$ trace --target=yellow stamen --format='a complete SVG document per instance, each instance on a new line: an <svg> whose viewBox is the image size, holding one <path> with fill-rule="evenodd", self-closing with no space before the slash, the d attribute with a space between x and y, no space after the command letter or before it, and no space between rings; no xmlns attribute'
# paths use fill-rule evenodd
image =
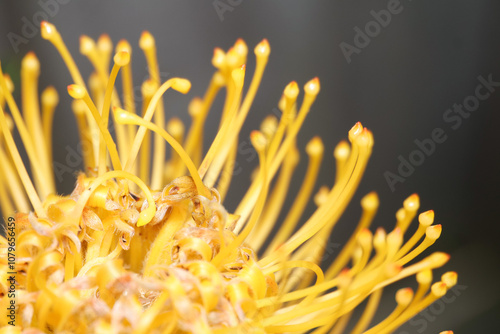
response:
<svg viewBox="0 0 500 334"><path fill-rule="evenodd" d="M145 134L140 150L139 174L142 180L149 184L150 182L150 169L151 141L151 136L149 132ZM142 96L143 100L142 107L142 111L141 115L144 117L146 113L149 104L156 91L158 90L158 86L150 79L144 81L141 87ZM128 125L131 126L136 126L134 125Z"/></svg>
<svg viewBox="0 0 500 334"><path fill-rule="evenodd" d="M187 218L185 213L177 208L175 208L172 213L169 219L169 223L164 225L153 243L145 261L144 272L144 277L152 276L155 265L166 264L170 264L171 260L170 253L171 255L171 249L173 242L173 236L178 229L180 228Z"/></svg>
<svg viewBox="0 0 500 334"><path fill-rule="evenodd" d="M359 334L363 333L370 323L376 311L381 299L382 293L382 289L378 289L373 293L371 294L365 309L360 319L351 333L354 334Z"/></svg>
<svg viewBox="0 0 500 334"><path fill-rule="evenodd" d="M346 140L342 140L336 147L334 151L334 157L336 161L336 177L335 179L338 183L345 174L345 170L346 162L350 154L350 147Z"/></svg>
<svg viewBox="0 0 500 334"><path fill-rule="evenodd" d="M295 105L297 97L299 93L299 88L296 82L294 80L286 86L283 94L285 97L285 108L279 124L275 134L269 146L268 154L272 158L274 157L281 143L283 137L285 133L286 128L292 123L293 119L292 109Z"/></svg>
<svg viewBox="0 0 500 334"><path fill-rule="evenodd" d="M270 47L268 41L265 39L255 47L254 51L256 58L256 67L250 86L233 123L233 117L232 110L229 114L230 122L226 120L225 124L231 124L231 132L227 134L224 132L224 136L226 144L220 147L220 151L218 153L218 158L211 167L209 166L213 158L208 156L208 152L200 167L200 175L204 176L209 167L212 170L208 173L206 182L208 186L213 186L215 183L217 178L221 171L223 164L236 141L237 137L246 118L259 86L267 63L270 52ZM240 89L236 84L235 95L233 102L239 104L239 100L243 83L242 84ZM222 126L218 134L222 131L226 132ZM212 146L215 144L216 138ZM208 157L210 160L206 161Z"/></svg>
<svg viewBox="0 0 500 334"><path fill-rule="evenodd" d="M72 103L72 109L76 119L79 133L80 141L82 145L82 155L83 153L84 166L86 169L90 168L94 168L95 164L94 149L94 144L97 140L92 140L91 134L91 130L88 122L87 113L88 109L85 103L81 100L74 100ZM92 122L95 124L95 121Z"/></svg>
<svg viewBox="0 0 500 334"><path fill-rule="evenodd" d="M110 36L107 34L103 34L98 38L97 43L97 48L98 50L103 63L103 66L106 72L110 71L109 70L109 65L111 58L113 47L113 45Z"/></svg>
<svg viewBox="0 0 500 334"><path fill-rule="evenodd" d="M398 219L397 225L401 230L403 234L405 233L409 226L409 225L415 216L420 205L420 203L419 198L417 194L413 194L406 199L403 204L404 213L401 218L402 219Z"/></svg>
<svg viewBox="0 0 500 334"><path fill-rule="evenodd" d="M324 226L332 227L336 222L347 205L355 190L365 169L367 161L371 153L371 148L373 144L373 138L371 134L368 130L362 128L362 124L357 124L351 129L350 134L354 150L360 154L355 153L352 158L349 169L353 169L352 176L335 185L335 187L330 192L328 201L318 209L304 225L281 247L286 254L290 253L315 234ZM271 255L260 260L261 265L266 265L275 261L275 256ZM334 205L327 205L332 202Z"/></svg>
<svg viewBox="0 0 500 334"><path fill-rule="evenodd" d="M326 273L327 278L334 277L346 264L348 260L351 253L356 245L356 236L364 229L369 227L377 211L379 205L379 201L378 197L376 193L372 192L367 195L362 199L361 204L363 211L362 216L353 234L347 243L343 248L341 252L336 258L329 268Z"/></svg>
<svg viewBox="0 0 500 334"><path fill-rule="evenodd" d="M184 132L184 125L180 119L176 117L175 117L170 120L167 123L166 129L168 133L172 134L171 135L175 140L177 142L182 145L183 144ZM172 152L171 158L169 162L170 163L175 166L176 166L182 161L180 157L177 152L174 150ZM178 168L175 169L178 170ZM179 176L181 175L176 175Z"/></svg>
<svg viewBox="0 0 500 334"><path fill-rule="evenodd" d="M251 134L251 139L252 143L259 155L260 167L259 178L262 185L262 191L257 202L255 210L253 211L248 223L243 230L227 247L220 251L212 261L215 266L219 266L227 255L232 253L236 247L240 246L250 233L257 222L260 216L266 201L269 184L267 173L267 160L265 155L266 141L265 136L260 132L254 130Z"/></svg>
<svg viewBox="0 0 500 334"><path fill-rule="evenodd" d="M0 161L3 161L0 165L0 172L3 176L6 187L9 191L8 194L14 205L16 211L23 212L28 212L30 208L26 194L22 184L20 182L18 173L12 164L10 157L4 152L3 148L0 148ZM5 136L0 135L1 139Z"/></svg>
<svg viewBox="0 0 500 334"><path fill-rule="evenodd" d="M271 180L273 178L284 158L294 143L296 137L320 89L319 78L314 78L304 85L305 95L301 108L297 117L287 132L287 135L285 139L273 160L271 161L268 173ZM254 206L259 194L258 184L254 182L237 208L235 213L241 216L235 231L238 231L241 226L247 219Z"/></svg>
<svg viewBox="0 0 500 334"><path fill-rule="evenodd" d="M194 106L189 109L195 111L190 114L194 120L187 136L185 145L186 151L192 157L196 165L200 163L197 159L197 154L201 152L203 141L203 128L206 118L215 98L222 87L224 86L225 80L223 76L220 72L215 72L210 82L209 86L199 107Z"/></svg>
<svg viewBox="0 0 500 334"><path fill-rule="evenodd" d="M34 147L32 138L24 122L20 112L8 88L3 72L0 69L0 83L6 100L24 145L30 162L35 179L35 184L37 184L43 199L52 192L53 186L47 181L51 180L43 173L45 172L43 168L37 168L42 165L39 160ZM8 129L5 116L3 116L6 129ZM8 148L11 153L13 148ZM5 131L3 135L8 135Z"/></svg>
<svg viewBox="0 0 500 334"><path fill-rule="evenodd" d="M398 317L384 328L377 333L383 334L390 333L407 321L414 315L418 313L427 307L435 301L440 298L444 296L449 288L442 282L437 282L432 285L431 289L431 293L427 296L420 302L412 308L408 308L402 315Z"/></svg>
<svg viewBox="0 0 500 334"><path fill-rule="evenodd" d="M0 125L6 144L23 185L37 216L41 218L45 218L46 216L45 210L44 210L40 199L31 181L24 165L18 151L11 133L8 127L6 119L4 115L3 109L0 109ZM5 80L1 79L4 85ZM6 87L2 85L4 88L4 92Z"/></svg>
<svg viewBox="0 0 500 334"><path fill-rule="evenodd" d="M229 130L234 131L234 128L231 126L235 118L240 100L245 74L245 65L240 68L232 71L231 76L234 86L234 90L235 92L231 102L231 106L214 140L200 166L199 173L202 178L204 177L216 155L222 154L220 153L221 147L229 145L227 141L223 141L229 132ZM216 176L214 174L211 178L207 178L206 182L209 186L214 184Z"/></svg>
<svg viewBox="0 0 500 334"><path fill-rule="evenodd" d="M293 231L297 224L309 200L317 178L323 155L324 148L321 140L319 137L315 137L306 145L306 151L309 157L309 162L305 177L299 190L298 194L293 203L292 206L279 230L271 243L267 248L266 255L287 239Z"/></svg>
<svg viewBox="0 0 500 334"><path fill-rule="evenodd" d="M156 124L150 122L134 114L129 113L122 109L118 108L114 108L114 112L116 121L123 124L131 124L138 125L145 129L149 129L160 135L163 139L169 143L185 164L190 172L199 193L207 198L211 198L211 193L204 185L192 161L179 143L167 132L163 129L159 128Z"/></svg>
<svg viewBox="0 0 500 334"><path fill-rule="evenodd" d="M191 85L189 81L185 79L179 78L173 78L168 80L160 86L153 96L143 117L146 122L150 122L152 117L161 98L164 93L167 89L171 88L184 94L190 90ZM143 140L146 133L146 128L143 126L141 126L138 131L134 139L133 144L130 150L130 154L125 165L124 170L128 171L132 170L132 167L134 163Z"/></svg>
<svg viewBox="0 0 500 334"><path fill-rule="evenodd" d="M50 41L56 48L58 50L66 65L74 82L78 85L85 87L84 81L71 55L68 50L55 26L45 21L41 21L41 32L42 38Z"/></svg>
<svg viewBox="0 0 500 334"><path fill-rule="evenodd" d="M115 81L118 74L120 68L128 64L130 60L130 55L124 51L119 51L114 57L114 65L111 72L107 85L105 92L104 98L103 107L101 114L102 127L107 129L108 125L109 114L111 102L111 98ZM99 154L99 175L101 175L105 172L106 168L106 144L104 141L100 143ZM98 127L101 127L100 123Z"/></svg>
<svg viewBox="0 0 500 334"><path fill-rule="evenodd" d="M39 168L43 170L44 177L48 179L46 183L48 187L48 191L51 193L55 192L54 185L51 163L48 159L47 148L44 136L40 114L40 109L38 99L38 79L40 72L40 65L38 60L33 52L29 52L23 59L21 69L21 81L22 85L21 90L23 113L24 118L27 122L27 128L31 136L37 157L40 165L31 168Z"/></svg>
<svg viewBox="0 0 500 334"><path fill-rule="evenodd" d="M68 85L68 91L69 95L75 99L83 100L92 114L98 126L105 143L107 147L112 161L113 167L116 170L121 170L122 168L116 146L109 132L96 107L93 103L89 96L87 91L83 87L76 85ZM101 166L98 167L101 168Z"/></svg>
<svg viewBox="0 0 500 334"><path fill-rule="evenodd" d="M145 30L141 35L139 42L140 47L144 53L147 61L150 79L159 86L160 84L160 77L159 68L157 60L155 40L153 36ZM154 147L153 163L151 175L151 185L153 189L160 188L162 184L163 170L163 166L165 159L165 143L161 137L162 136L155 136ZM164 113L163 100L159 99L156 105L156 109L154 123L163 129L165 125L165 117Z"/></svg>
<svg viewBox="0 0 500 334"><path fill-rule="evenodd" d="M136 110L134 92L132 74L132 68L130 60L121 70L122 85L124 109L130 112L135 114ZM120 40L116 47L116 52L124 51L128 53L131 58L132 53L132 49L128 41L124 40ZM130 147L132 138L133 138L136 130L134 125L129 125L127 129L127 133L125 147L128 148ZM124 151L128 154L127 150Z"/></svg>
<svg viewBox="0 0 500 334"><path fill-rule="evenodd" d="M56 90L53 86L49 86L43 91L41 96L42 112L42 120L43 134L45 142L47 155L48 155L49 167L50 167L52 160L52 129L54 112L57 105L59 101L59 98Z"/></svg>

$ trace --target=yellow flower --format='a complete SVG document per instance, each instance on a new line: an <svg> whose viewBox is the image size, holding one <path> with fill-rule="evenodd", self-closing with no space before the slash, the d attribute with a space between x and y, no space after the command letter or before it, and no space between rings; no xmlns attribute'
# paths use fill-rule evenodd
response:
<svg viewBox="0 0 500 334"><path fill-rule="evenodd" d="M0 239L0 307L10 312L0 319L0 333L41 332L70 333L275 333L288 332L341 333L350 325L353 333L389 333L446 293L458 280L455 272L446 273L433 285L432 270L445 264L450 256L438 251L418 261L413 260L439 238L442 225L433 225L434 211L420 213L417 230L404 237L419 208L419 196L411 195L396 214L397 224L389 234L380 228L373 233L368 229L379 205L376 193L367 194L361 202L362 215L354 232L337 257L323 272L320 266L332 230L351 199L365 169L373 144L372 134L358 122L349 132L349 142L343 141L335 147L336 181L332 187L322 187L314 198L318 210L300 226L303 210L312 196L323 154L323 144L317 136L307 144L309 164L299 192L275 236L269 237L283 207L294 168L300 160L295 139L321 87L316 77L305 84L303 102L298 104L299 86L293 81L285 87L279 106L283 114L279 120L271 115L262 122L261 131L253 131L250 140L259 157L259 167L245 196L233 214L222 206L232 179L240 132L261 81L271 48L265 39L255 47L256 65L249 88L243 94L248 46L240 39L226 52L216 47L212 61L216 71L203 98L194 98L188 109L193 121L185 137L183 123L175 118L165 123L162 96L168 88L186 94L190 88L189 80L174 77L161 84L154 37L145 31L138 42L147 59L150 78L142 84L142 110L136 113L130 62L132 49L127 41L119 41L110 67L113 44L106 34L96 42L83 35L79 49L95 67L87 86L54 25L42 22L42 35L58 49L75 83L68 87L82 145L85 173L79 174L74 191L68 196L56 195L51 150L52 120L59 97L52 86L43 90L40 107L38 92L39 63L33 52L24 57L21 70L22 114L12 97L13 85L8 75L0 72L0 126L0 202L4 217L9 217L6 236ZM385 286L413 275L419 284L415 294L411 288L400 289L395 296L397 306L380 324L371 323ZM227 92L218 133L203 158L203 125L213 102L221 88ZM15 125L30 161L32 180L26 169L12 136ZM351 320L354 310L367 299L361 317ZM113 86L121 70L122 100ZM165 163L166 142L172 149L170 159ZM115 129L114 140L109 125L112 120Z"/></svg>

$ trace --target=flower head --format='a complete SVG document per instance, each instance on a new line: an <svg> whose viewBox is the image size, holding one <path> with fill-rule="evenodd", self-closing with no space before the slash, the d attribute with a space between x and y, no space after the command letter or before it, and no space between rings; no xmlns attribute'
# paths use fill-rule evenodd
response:
<svg viewBox="0 0 500 334"><path fill-rule="evenodd" d="M10 238L0 238L0 303L4 308L12 301L7 276L15 274L15 329L5 328L6 332L109 333L225 333L244 332L261 333L345 331L357 306L368 299L360 318L353 320L353 333L389 333L446 293L456 282L456 273L448 272L432 285L432 270L445 264L450 256L439 251L415 262L416 258L439 238L442 225L434 225L434 211L419 213L417 229L404 238L419 209L418 195L408 197L396 215L396 226L388 233L379 227L374 233L369 229L380 202L374 192L361 200L362 214L356 229L337 257L323 272L320 266L332 230L354 194L368 162L373 144L373 134L359 122L348 133L349 142L342 141L335 147L336 179L334 186L325 186L312 196L324 150L320 137L313 137L305 149L310 163L294 201L275 236L270 233L278 220L299 156L295 139L321 88L317 77L304 84L302 103L297 102L301 90L295 81L286 86L279 104L283 116L265 118L259 131L252 131L250 139L260 161L250 187L233 214L222 206L232 180L240 132L259 87L271 49L266 39L255 47L256 66L248 89L244 89L248 48L241 38L226 52L216 47L211 63L216 69L204 98L194 98L188 107L192 122L186 134L183 122L175 117L166 123L162 95L169 89L185 94L192 86L187 79L175 77L161 83L153 35L144 31L139 42L149 67L149 79L142 84L142 109L136 112L131 67L132 48L126 40L120 41L112 58L112 40L105 34L96 42L86 35L80 38L80 51L95 67L87 86L55 26L43 21L41 35L58 49L75 83L67 86L82 143L85 171L79 174L71 195L56 195L51 150L52 120L59 96L53 87L45 88L39 101L37 82L41 67L34 53L28 53L22 61L22 114L12 96L13 85L8 75L0 72L0 161L0 201L3 215L15 217L15 249L10 246ZM411 288L400 289L395 296L397 307L380 324L371 323L385 286L413 275L419 284L415 293ZM203 156L203 126L216 96L223 89L227 92L217 135ZM14 125L20 135L30 163L31 179L12 137ZM318 209L300 226L305 206L313 196ZM121 72L122 94L115 88L115 80ZM12 268L8 253L16 251ZM170 159L166 160L166 143L171 149ZM0 325L9 326L8 318L3 317Z"/></svg>

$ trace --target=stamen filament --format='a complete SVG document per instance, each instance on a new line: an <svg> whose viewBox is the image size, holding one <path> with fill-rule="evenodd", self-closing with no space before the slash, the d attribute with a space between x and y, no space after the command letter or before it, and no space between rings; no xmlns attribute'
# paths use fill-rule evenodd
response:
<svg viewBox="0 0 500 334"><path fill-rule="evenodd" d="M48 181L47 177L45 177L43 168L36 168L42 165L39 160L34 147L32 138L24 122L20 112L7 85L7 83L2 70L0 62L0 84L2 88L4 96L6 100L19 133L29 159L33 174L35 179L35 183L43 198L50 194L53 186ZM4 125L8 128L7 123ZM5 122L7 122L5 117L4 115Z"/></svg>
<svg viewBox="0 0 500 334"><path fill-rule="evenodd" d="M114 60L114 64L110 75L107 84L104 97L103 108L101 113L102 127L108 129L108 123L111 100L114 84L120 68L128 64L130 60L130 55L124 51L120 51L115 55ZM103 140L100 144L99 155L99 175L101 175L105 172L106 168L106 144ZM126 156L120 155L126 159Z"/></svg>
<svg viewBox="0 0 500 334"><path fill-rule="evenodd" d="M148 129L160 135L164 140L168 142L181 158L187 167L196 185L198 192L203 196L211 199L211 193L204 185L192 161L179 143L165 130L150 122L136 115L119 108L114 108L114 112L116 121L123 124L133 124L141 126L141 128Z"/></svg>
<svg viewBox="0 0 500 334"><path fill-rule="evenodd" d="M296 165L297 166L299 159L299 154L297 150L294 150L291 154L287 155L284 162L275 185L264 208L262 215L257 225L250 235L251 244L254 250L259 251L262 245L268 237L280 212L287 194Z"/></svg>
<svg viewBox="0 0 500 334"><path fill-rule="evenodd" d="M0 125L5 141L7 147L13 160L15 166L22 183L30 201L36 213L39 218L46 218L46 213L41 202L27 172L10 131L7 124L3 109L0 109ZM2 85L5 92L5 88L3 77L0 70Z"/></svg>
<svg viewBox="0 0 500 334"><path fill-rule="evenodd" d="M268 59L270 52L270 47L268 41L264 38L255 48L254 52L256 56L256 67L250 86L233 123L231 121L231 133L223 135L228 138L224 141L228 144L222 146L218 156L207 176L207 186L213 186L221 171L223 164L227 157L232 146L235 142L243 124L248 114L251 105L254 99L261 81ZM237 88L235 93L238 94L238 101L241 94L241 90ZM201 175L205 176L205 170L201 168ZM208 169L210 162L205 166ZM203 162L200 168L204 167Z"/></svg>
<svg viewBox="0 0 500 334"><path fill-rule="evenodd" d="M149 277L153 275L155 265L165 264L167 265L171 263L171 247L173 243L173 237L176 231L180 228L187 218L185 213L178 208L174 208L169 219L168 224L164 224L161 229L151 247L145 262L143 274L145 277Z"/></svg>
<svg viewBox="0 0 500 334"><path fill-rule="evenodd" d="M91 135L91 129L89 125L88 118L89 110L86 105L82 100L74 100L72 103L72 110L75 116L77 124L80 140L82 144L82 148L83 160L85 169L93 168L97 165L95 163L94 150L94 144L97 140L92 140ZM95 124L92 118L91 121Z"/></svg>
<svg viewBox="0 0 500 334"><path fill-rule="evenodd" d="M54 112L57 105L59 101L59 98L56 90L53 86L49 86L43 91L41 96L42 112L42 122L43 134L45 142L47 155L50 169L53 155L52 152L52 129Z"/></svg>
<svg viewBox="0 0 500 334"><path fill-rule="evenodd" d="M30 205L29 205L25 190L20 182L18 173L12 165L11 160L4 151L3 148L0 148L0 161L3 161L0 165L0 172L4 177L4 182L8 190L9 198L12 200L17 212L28 212L30 209ZM1 131L0 130L0 138L4 136L1 135Z"/></svg>
<svg viewBox="0 0 500 334"><path fill-rule="evenodd" d="M145 135L140 148L139 174L142 180L149 184L150 184L150 180L151 158L150 159L151 151L151 135L149 131ZM141 91L143 100L142 107L142 112L141 114L143 118L154 94L158 90L158 86L150 79L144 81L141 87ZM136 127L132 124L128 126ZM130 137L133 138L134 136Z"/></svg>
<svg viewBox="0 0 500 334"><path fill-rule="evenodd" d="M434 211L430 210L419 215L419 226L417 230L413 235L402 247L398 252L396 256L398 258L400 258L409 252L412 247L418 242L425 233L426 229L433 223L434 219Z"/></svg>
<svg viewBox="0 0 500 334"><path fill-rule="evenodd" d="M99 128L101 134L108 149L110 155L114 170L122 170L122 168L117 150L116 145L111 136L108 129L100 115L96 107L89 96L87 91L83 87L76 85L68 85L68 91L69 95L75 99L83 100L92 114L93 117Z"/></svg>
<svg viewBox="0 0 500 334"><path fill-rule="evenodd" d="M190 90L191 85L189 81L185 79L179 78L173 78L168 80L160 86L153 96L143 117L146 122L150 122L152 117L161 98L164 93L167 89L171 88L184 94ZM131 171L138 153L143 140L146 133L146 127L141 126L137 132L132 146L130 150L130 154L125 165L124 171Z"/></svg>

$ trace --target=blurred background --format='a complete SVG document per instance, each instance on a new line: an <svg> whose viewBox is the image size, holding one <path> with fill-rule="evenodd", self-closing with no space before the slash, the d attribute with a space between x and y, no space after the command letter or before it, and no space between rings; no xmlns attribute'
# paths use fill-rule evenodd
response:
<svg viewBox="0 0 500 334"><path fill-rule="evenodd" d="M299 135L298 143L301 157L286 205L290 205L300 185L308 161L303 147L314 136L319 134L325 145L325 156L318 185L332 185L335 173L332 153L336 144L347 137L348 131L358 120L374 132L375 145L370 163L356 196L333 232L332 244L342 246L354 228L361 212L359 202L363 195L375 189L382 203L371 230L379 226L391 229L395 222L394 214L407 196L417 192L421 199L421 211L432 209L436 211L436 222L443 225L443 235L431 249L449 252L452 257L445 269L459 272L459 286L448 294L446 300L432 306L399 329L395 333L437 333L448 328L458 333L474 333L498 330L500 309L499 263L500 223L498 214L500 158L498 130L500 98L500 28L498 17L500 2L492 0L395 1L307 1L291 0L267 1L217 0L189 2L185 1L117 1L40 0L36 1L1 1L0 6L0 54L3 70L11 75L19 93L19 70L22 57L30 50L34 50L41 62L40 90L50 84L58 90L61 101L56 111L54 126L55 161L64 163L69 149L78 147L77 130L66 89L72 81L59 55L51 44L40 37L39 22L45 19L56 25L85 77L91 74L90 62L79 53L79 36L85 34L95 39L107 32L115 43L125 37L133 46L134 83L138 88L147 76L146 62L137 44L142 30L149 30L156 38L160 68L164 80L172 76L186 77L192 81L192 89L186 96L170 92L165 95L167 118L178 117L189 125L187 106L192 97L203 95L213 72L211 61L214 46L228 48L241 36L251 49L263 38L268 38L272 50L265 76L240 139L244 140L276 106L286 84L295 79L301 85L317 75L321 81L321 92ZM238 155L238 163L244 169L233 181L226 204L229 211L235 208L249 183L249 176L257 161L247 162L245 155ZM377 317L388 314L395 305L393 296L397 289L407 285L415 287L414 277L386 290ZM223 102L222 96L216 100L207 123L206 139L209 143L215 135ZM58 183L58 191L66 194L72 191L75 179L73 173L64 173ZM435 131L442 133L432 153L424 154L415 141L427 142ZM405 172L400 165L405 160L415 165ZM247 66L252 73L255 62L251 54ZM312 202L302 220L315 209Z"/></svg>

